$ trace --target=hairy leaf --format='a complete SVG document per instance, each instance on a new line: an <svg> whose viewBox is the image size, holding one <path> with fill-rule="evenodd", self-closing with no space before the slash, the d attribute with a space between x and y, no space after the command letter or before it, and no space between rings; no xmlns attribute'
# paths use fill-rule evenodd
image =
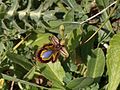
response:
<svg viewBox="0 0 120 90"><path fill-rule="evenodd" d="M84 88L88 86L93 83L94 80L92 78L86 77L80 77L82 78L77 78L70 81L67 85L68 88L74 90L78 90L82 88Z"/></svg>
<svg viewBox="0 0 120 90"><path fill-rule="evenodd" d="M93 57L91 57L91 58L88 62L88 67L87 76L98 79L99 80L102 75L104 71L105 63L105 59L103 51L99 48L98 47L95 51L94 49Z"/></svg>
<svg viewBox="0 0 120 90"><path fill-rule="evenodd" d="M33 66L32 63L29 62L28 59L27 59L23 56L10 52L6 52L8 53L6 54L8 58L14 62L14 63L18 64L27 70L30 70L32 67Z"/></svg>
<svg viewBox="0 0 120 90"><path fill-rule="evenodd" d="M7 13L9 17L10 15L10 17L13 16L14 13L18 11L17 10L19 6L18 0L12 0L13 4L12 2L11 7Z"/></svg>
<svg viewBox="0 0 120 90"><path fill-rule="evenodd" d="M60 89L64 90L63 85L64 85L63 80L63 79L65 76L65 72L59 61L54 62L56 63L52 63L50 62L46 64L40 63L38 64L40 69L41 70L43 75L47 77L47 78L53 82L53 87L62 88Z"/></svg>
<svg viewBox="0 0 120 90"><path fill-rule="evenodd" d="M120 33L119 33L113 37L110 42L110 46L107 51L107 59L106 64L107 62L108 75L109 81L108 86L108 90L116 90L120 82Z"/></svg>
<svg viewBox="0 0 120 90"><path fill-rule="evenodd" d="M19 11L18 10L19 15L19 19L24 19L24 18L27 14L28 13L30 12L31 4L32 4L32 0L28 0L28 4L26 9Z"/></svg>

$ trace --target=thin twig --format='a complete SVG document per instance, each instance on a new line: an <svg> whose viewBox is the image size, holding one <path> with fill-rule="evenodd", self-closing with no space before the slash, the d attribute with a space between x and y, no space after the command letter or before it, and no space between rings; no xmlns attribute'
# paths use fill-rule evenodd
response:
<svg viewBox="0 0 120 90"><path fill-rule="evenodd" d="M13 90L13 86L15 82L16 81L12 81L11 85L10 90Z"/></svg>
<svg viewBox="0 0 120 90"><path fill-rule="evenodd" d="M106 23L109 19L113 13L117 5L118 4L116 4L110 13L108 17L104 22L96 31L91 37L87 39L84 43L86 43L92 39L98 32L100 29L101 31L101 29ZM120 0L118 0L114 2L116 2L116 3ZM109 4L109 6L110 6L110 5Z"/></svg>
<svg viewBox="0 0 120 90"><path fill-rule="evenodd" d="M96 17L104 12L113 5L117 3L117 1L114 2L104 9L98 13L89 18L82 22L79 23L82 24L89 21L90 20Z"/></svg>
<svg viewBox="0 0 120 90"><path fill-rule="evenodd" d="M13 80L11 84L10 90L15 90L13 88L15 81ZM16 78L15 74L13 77Z"/></svg>
<svg viewBox="0 0 120 90"><path fill-rule="evenodd" d="M13 51L17 49L24 41L28 36L30 36L31 32L30 34L28 34L25 38L21 39L22 40L18 43L16 43L18 44L13 47Z"/></svg>
<svg viewBox="0 0 120 90"><path fill-rule="evenodd" d="M89 18L84 21L80 22L63 22L66 23L77 24L81 24L80 25L86 22L87 22L92 19L96 17L104 12L113 5L117 3L117 1L114 2L104 9L98 13Z"/></svg>

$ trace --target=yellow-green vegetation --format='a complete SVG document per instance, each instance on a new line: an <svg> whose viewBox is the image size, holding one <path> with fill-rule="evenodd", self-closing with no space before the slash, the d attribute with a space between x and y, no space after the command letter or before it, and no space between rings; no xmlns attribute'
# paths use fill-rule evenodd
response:
<svg viewBox="0 0 120 90"><path fill-rule="evenodd" d="M119 90L120 86L120 25L120 5L119 0L57 0L0 0L0 90ZM46 60L51 60L51 61L44 63L35 58L43 57L45 61ZM50 36L56 36L56 38L52 38L50 41ZM42 50L38 53L37 50ZM50 59L54 59L54 62L50 62L53 60Z"/></svg>

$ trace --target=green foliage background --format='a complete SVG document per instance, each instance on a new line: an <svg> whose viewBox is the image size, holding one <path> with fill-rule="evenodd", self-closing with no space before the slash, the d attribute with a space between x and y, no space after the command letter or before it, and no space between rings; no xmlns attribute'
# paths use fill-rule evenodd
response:
<svg viewBox="0 0 120 90"><path fill-rule="evenodd" d="M115 90L119 90L120 76L120 32L119 34L120 26L120 5L119 0L116 1L112 0L67 0L1 0L0 3L0 89L5 90L9 89L12 90L57 90ZM54 35L61 39L65 39L66 43L66 47L69 53L69 57L65 60L61 55L55 63L41 63L35 60L35 53L37 49L41 47L45 44L50 42L48 38L50 35ZM104 10L104 12L92 19L86 22L81 23L94 15L102 11ZM114 5L110 7L105 10L104 9L109 6L112 2ZM65 26L64 27L62 32L61 25Z"/></svg>

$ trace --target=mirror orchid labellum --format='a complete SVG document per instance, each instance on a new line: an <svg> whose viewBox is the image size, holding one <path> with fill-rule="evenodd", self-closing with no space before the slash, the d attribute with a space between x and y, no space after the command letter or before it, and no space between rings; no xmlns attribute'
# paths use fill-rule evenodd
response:
<svg viewBox="0 0 120 90"><path fill-rule="evenodd" d="M49 36L50 43L43 45L43 47L41 47L38 51L37 49L36 55L36 59L41 62L44 63L49 63L47 62L52 61L54 63L57 59L59 56L60 55L61 55L66 58L69 56L69 55L66 49L63 44L64 43L60 43L63 42L56 37L54 36Z"/></svg>

